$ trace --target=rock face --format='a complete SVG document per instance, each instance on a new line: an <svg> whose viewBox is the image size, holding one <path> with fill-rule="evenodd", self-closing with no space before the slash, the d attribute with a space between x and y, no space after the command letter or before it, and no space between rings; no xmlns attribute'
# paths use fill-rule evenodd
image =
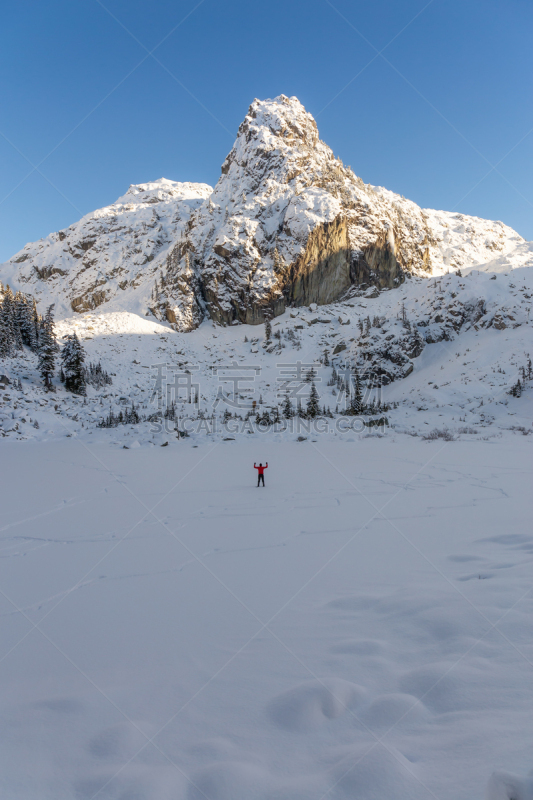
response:
<svg viewBox="0 0 533 800"><path fill-rule="evenodd" d="M164 180L132 187L115 204L83 218L79 223L23 249L2 268L2 278L43 300L82 312L107 302L112 310L124 309L156 315L183 332L197 327L206 316L225 326L236 321L255 324L283 312L287 306L331 303L356 287L374 291L398 286L408 274L425 276L477 265L499 258L510 260L525 241L507 226L457 214L425 210L387 190L367 185L337 158L319 137L316 123L296 98L281 96L273 100L254 101L238 131L236 141L222 167L222 174L214 190L204 184L182 184Z"/></svg>

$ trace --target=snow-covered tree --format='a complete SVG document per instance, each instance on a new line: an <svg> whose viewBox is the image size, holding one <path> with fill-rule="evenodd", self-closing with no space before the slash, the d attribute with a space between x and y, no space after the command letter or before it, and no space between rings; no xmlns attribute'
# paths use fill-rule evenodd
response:
<svg viewBox="0 0 533 800"><path fill-rule="evenodd" d="M20 332L21 342L35 351L37 344L33 310L33 306L25 296L21 293L17 293L15 297L15 315L16 323Z"/></svg>
<svg viewBox="0 0 533 800"><path fill-rule="evenodd" d="M282 412L284 418L287 419L294 417L294 408L290 398L288 391L283 403Z"/></svg>
<svg viewBox="0 0 533 800"><path fill-rule="evenodd" d="M362 394L361 383L358 371L355 369L355 389L350 402L350 413L354 415L361 415L364 409L363 404L363 399Z"/></svg>
<svg viewBox="0 0 533 800"><path fill-rule="evenodd" d="M5 357L12 356L17 348L17 343L14 302L13 294L8 284L5 289L3 299L0 308L0 356Z"/></svg>
<svg viewBox="0 0 533 800"><path fill-rule="evenodd" d="M54 304L48 307L45 317L41 322L39 333L38 362L39 371L44 381L45 386L47 390L52 388L51 379L54 373L55 367L55 361L58 348L55 337L53 313Z"/></svg>
<svg viewBox="0 0 533 800"><path fill-rule="evenodd" d="M309 418L314 418L320 415L319 396L318 392L315 385L314 380L311 385L311 389L307 405L306 413Z"/></svg>
<svg viewBox="0 0 533 800"><path fill-rule="evenodd" d="M68 336L61 352L61 369L64 376L64 381L66 390L79 395L85 396L86 390L85 370L84 366L85 356L84 349L75 332Z"/></svg>

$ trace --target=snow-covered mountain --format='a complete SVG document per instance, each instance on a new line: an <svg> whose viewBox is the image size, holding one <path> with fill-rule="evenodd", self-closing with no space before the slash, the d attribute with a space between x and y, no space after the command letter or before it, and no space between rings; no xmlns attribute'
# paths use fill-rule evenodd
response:
<svg viewBox="0 0 533 800"><path fill-rule="evenodd" d="M147 286L151 288L161 266L176 240L182 236L191 214L213 191L207 184L180 183L162 179L151 183L130 186L126 194L111 205L84 216L80 221L35 243L27 245L0 268L0 279L14 288L33 295L43 304L56 303L56 313L85 312L105 303L132 311L146 311Z"/></svg>
<svg viewBox="0 0 533 800"><path fill-rule="evenodd" d="M112 205L88 215L65 230L28 245L0 268L0 280L35 296L42 306L55 301L57 313L86 312L106 303L106 310L140 313L170 322L176 331L195 329L207 315L220 324L264 322L265 316L282 314L286 307L336 302L355 287L395 288L402 283L406 275L433 276L460 269L498 265L501 270L533 264L532 248L514 231L502 223L447 212L427 210L385 189L364 184L320 139L314 119L295 97L270 100L252 102L214 190L204 184L176 183L165 179L132 187Z"/></svg>

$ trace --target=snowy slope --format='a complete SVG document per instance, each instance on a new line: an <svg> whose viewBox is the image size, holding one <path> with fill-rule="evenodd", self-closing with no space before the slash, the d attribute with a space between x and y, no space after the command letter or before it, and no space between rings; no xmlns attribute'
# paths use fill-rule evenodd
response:
<svg viewBox="0 0 533 800"><path fill-rule="evenodd" d="M189 369L198 388L201 410L220 421L227 404L216 399L219 392L232 395L231 375L254 376L238 385L242 397L227 409L243 417L251 410L254 399L260 412L283 404L283 370L299 362L316 368L320 404L339 414L346 408L347 396L330 382L333 367L324 365L324 351L340 373L358 371L369 399L380 395L384 403L400 404L386 413L392 428L421 434L429 428L449 426L456 436L466 422L484 435L500 435L500 431L521 425L531 431L531 388L527 385L521 399L508 396L533 350L533 334L530 317L533 280L533 267L495 275L473 270L464 278L452 274L430 279L408 279L399 289L377 293L367 292L343 302L320 307L289 310L274 320L272 341L266 342L264 327L242 325L221 327L205 320L197 330L182 334L152 318L124 311L106 311L106 306L57 321L59 343L74 330L80 338L90 362L100 362L112 376L113 384L97 390L89 386L86 400L70 395L55 376L55 394L44 393L35 355L26 349L20 356L0 362L11 383L0 395L0 430L6 437L40 439L71 434L154 443L175 439L174 423L164 430L147 423L98 432L95 424L112 409L116 413L133 401L147 417L159 410L153 388L160 364L168 384ZM180 418L190 417L190 427L202 441L209 431L199 423L197 408L181 401L177 406ZM272 430L268 436L295 439L294 428L283 432ZM380 392L375 388L377 375L384 384ZM300 393L305 406L309 386ZM217 439L229 434L219 426ZM13 386L20 378L22 391ZM36 419L41 428L32 427Z"/></svg>

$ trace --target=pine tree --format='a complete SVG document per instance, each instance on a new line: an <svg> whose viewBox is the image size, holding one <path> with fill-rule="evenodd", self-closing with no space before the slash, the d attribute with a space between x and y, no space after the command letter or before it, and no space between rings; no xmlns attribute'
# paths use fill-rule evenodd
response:
<svg viewBox="0 0 533 800"><path fill-rule="evenodd" d="M86 384L84 363L85 359L85 355L84 350L75 332L68 336L61 353L61 370L64 375L65 389L71 392L82 396L86 396Z"/></svg>
<svg viewBox="0 0 533 800"><path fill-rule="evenodd" d="M17 293L16 300L16 317L21 336L22 343L34 351L36 348L36 335L33 314L33 307L24 295Z"/></svg>
<svg viewBox="0 0 533 800"><path fill-rule="evenodd" d="M34 351L38 353L40 332L40 327L41 319L38 313L35 298L32 305L32 316L34 328L34 340L35 342Z"/></svg>
<svg viewBox="0 0 533 800"><path fill-rule="evenodd" d="M289 393L287 392L285 399L283 403L282 413L284 418L287 419L294 417L294 408L292 403L290 397Z"/></svg>
<svg viewBox="0 0 533 800"><path fill-rule="evenodd" d="M23 350L23 344L19 320L18 308L21 296L19 291L15 296L10 292L10 300L11 308L10 310L12 321L14 350Z"/></svg>
<svg viewBox="0 0 533 800"><path fill-rule="evenodd" d="M328 350L326 348L324 351L324 366L326 366L326 367L330 365L329 354Z"/></svg>
<svg viewBox="0 0 533 800"><path fill-rule="evenodd" d="M363 412L363 402L360 379L358 371L356 369L355 374L355 390L350 403L350 413L354 415L361 415Z"/></svg>
<svg viewBox="0 0 533 800"><path fill-rule="evenodd" d="M2 308L0 305L0 358L6 358L10 356L12 351L12 344L11 331L9 325L6 321L2 312Z"/></svg>
<svg viewBox="0 0 533 800"><path fill-rule="evenodd" d="M0 308L0 352L3 357L8 357L13 355L17 347L15 332L14 303L13 294L8 284L4 291L4 296Z"/></svg>
<svg viewBox="0 0 533 800"><path fill-rule="evenodd" d="M54 328L53 311L54 305L52 304L47 310L45 317L41 322L39 334L39 346L38 353L39 361L38 365L39 371L44 381L45 387L48 390L52 388L51 379L54 373L55 365L55 360L58 347L56 342Z"/></svg>
<svg viewBox="0 0 533 800"><path fill-rule="evenodd" d="M272 328L271 323L269 318L268 317L265 321L265 338L267 342L271 341L272 332Z"/></svg>
<svg viewBox="0 0 533 800"><path fill-rule="evenodd" d="M309 418L315 418L320 415L319 396L314 382L313 380L309 397L307 404L307 408L306 413Z"/></svg>

